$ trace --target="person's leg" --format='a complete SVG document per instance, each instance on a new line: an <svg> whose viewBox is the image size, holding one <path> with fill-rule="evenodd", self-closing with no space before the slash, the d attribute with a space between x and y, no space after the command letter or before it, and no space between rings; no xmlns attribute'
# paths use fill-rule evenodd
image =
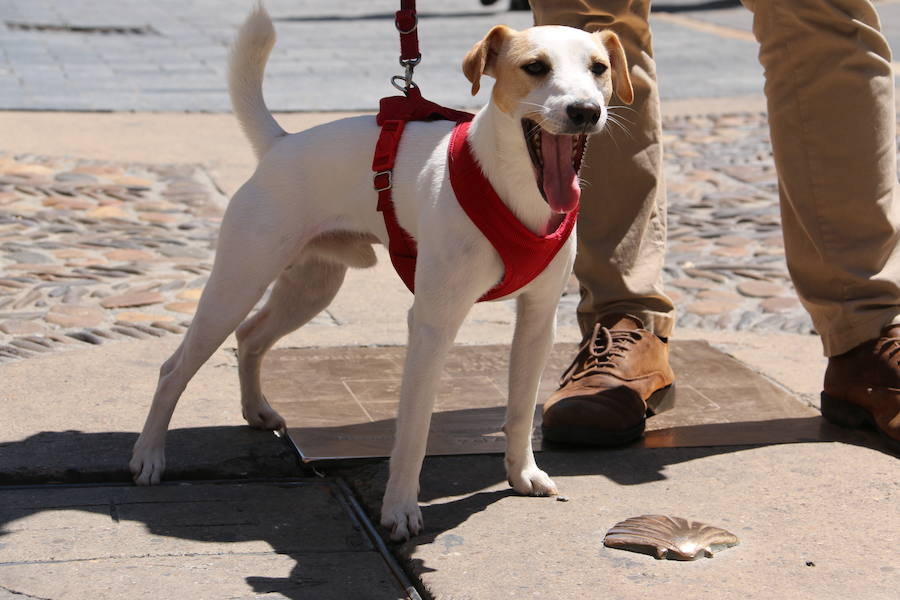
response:
<svg viewBox="0 0 900 600"><path fill-rule="evenodd" d="M614 128L591 139L581 174L585 181L578 223L578 246L575 270L582 290L578 317L584 338L580 349L557 391L543 405L542 431L545 439L563 442L609 446L626 444L642 436L647 411L658 412L672 405L671 387L674 376L669 366L666 340L674 326L674 306L661 287L666 245L666 201L662 167L661 122L649 23L650 0L531 0L537 25L565 25L589 30L610 29L618 34L626 51L635 97L629 110L611 110L623 118L629 133L624 134Z"/></svg>
<svg viewBox="0 0 900 600"><path fill-rule="evenodd" d="M879 30L878 16L869 0L744 0L745 5L755 12L754 32L760 42L760 61L765 69L770 129L779 181L787 263L799 296L812 318L828 356L841 354L865 341L877 337L884 326L900 320L900 204L894 195L897 183L894 84L890 48Z"/></svg>
<svg viewBox="0 0 900 600"><path fill-rule="evenodd" d="M799 296L822 338L825 353L829 358L822 402L824 416L847 427L874 423L900 451L900 328L888 328L900 322L900 206L897 196L896 120L891 54L872 3L866 0L743 0L754 13L754 32L760 43L760 61L765 69L771 137L779 179L787 264Z"/></svg>
<svg viewBox="0 0 900 600"><path fill-rule="evenodd" d="M666 200L662 166L661 119L648 16L650 0L531 0L536 25L566 25L587 30L610 29L618 34L626 51L635 97L629 110L611 110L623 119L628 135L611 126L606 133L591 138L581 175L585 181L578 223L578 249L575 272L580 284L582 297L578 311L582 333L588 334L604 315L627 313L638 316L650 330L662 337L670 336L674 323L674 307L663 291L662 274L666 245Z"/></svg>

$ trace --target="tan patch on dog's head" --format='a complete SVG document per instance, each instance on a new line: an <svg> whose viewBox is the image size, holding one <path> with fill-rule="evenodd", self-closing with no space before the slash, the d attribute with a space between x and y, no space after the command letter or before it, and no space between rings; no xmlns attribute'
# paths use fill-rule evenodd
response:
<svg viewBox="0 0 900 600"><path fill-rule="evenodd" d="M528 94L539 82L521 71L521 66L542 55L527 39L526 32L517 31L503 25L498 25L491 29L484 39L474 45L463 61L463 72L472 85L471 94L475 95L480 90L480 79L482 75L490 75L503 84L495 85L493 96L495 103L506 112L510 112L517 102Z"/></svg>
<svg viewBox="0 0 900 600"><path fill-rule="evenodd" d="M533 29L518 31L502 25L493 27L484 38L473 46L463 61L463 72L472 85L471 91L474 96L479 90L481 75L493 76L497 81L491 97L498 108L511 115L521 101L538 87L544 85L561 60L558 49L536 43L530 33ZM614 89L622 101L630 104L634 98L624 52L616 34L610 31L603 31L591 35L596 51L590 53L582 65L585 71L598 63L607 67L607 71L597 77L605 98L609 99ZM524 67L541 63L549 68L547 73L535 75L527 72Z"/></svg>

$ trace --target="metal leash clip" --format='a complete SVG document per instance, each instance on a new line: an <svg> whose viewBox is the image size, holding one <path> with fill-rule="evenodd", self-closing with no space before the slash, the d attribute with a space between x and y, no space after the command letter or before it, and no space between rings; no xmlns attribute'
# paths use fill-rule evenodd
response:
<svg viewBox="0 0 900 600"><path fill-rule="evenodd" d="M413 73L414 69L421 61L421 55L415 58L406 60L400 57L399 64L405 68L405 75L394 75L390 81L394 87L405 94L408 94L408 91L413 88L418 87L413 81Z"/></svg>

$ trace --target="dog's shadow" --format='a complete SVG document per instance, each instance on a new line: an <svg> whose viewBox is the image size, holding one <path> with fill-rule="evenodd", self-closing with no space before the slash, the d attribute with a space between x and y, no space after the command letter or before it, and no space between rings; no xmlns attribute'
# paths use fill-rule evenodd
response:
<svg viewBox="0 0 900 600"><path fill-rule="evenodd" d="M687 447L642 448L637 446L609 449L548 445L536 455L538 465L554 478L589 476L603 476L618 486L634 486L668 479L666 471L670 466L725 454L752 450L770 445L785 443L792 438L794 442L841 442L889 453L874 433L846 430L829 424L820 416L803 417L671 427L668 431L674 439L694 438L728 440L727 444ZM394 548L416 573L427 572L429 568L409 556L416 546L434 543L438 536L443 536L438 543L447 543L448 536L444 535L496 502L519 501L523 498L505 485L506 474L502 455L483 455L431 456L426 458L421 475L420 492L425 532ZM380 461L362 465L343 465L331 469L326 462L320 468L330 475L338 475L347 479L369 513L370 518L377 524L388 471L387 462ZM496 409L475 408L434 413L431 429L444 430L449 425L468 421L480 423L498 418ZM341 435L365 438L367 434L384 431L384 421L339 427ZM764 436L767 431L779 432L766 443L743 443L739 441Z"/></svg>
<svg viewBox="0 0 900 600"><path fill-rule="evenodd" d="M283 565L288 557L289 573L284 577L271 577L272 570L281 571L280 566L260 572L240 561L237 574L255 594L273 594L297 600L325 597L367 597L373 578L380 577L385 587L394 585L387 567L359 573L359 565L371 565L372 547L346 507L335 482L305 476L291 447L270 432L256 431L244 426L173 429L168 434L167 484L142 489L130 483L128 461L137 433L117 432L44 431L17 442L0 443L0 548L20 531L29 531L28 518L46 511L82 511L109 518L114 524L138 523L144 526L150 547L162 550L161 538L188 541L187 554L198 551L191 542L222 544L211 552L222 560L246 551L246 542L263 542L271 548L271 556ZM95 537L83 529L84 521L73 520L61 528L55 541L61 552L79 552L79 536ZM347 569L328 569L334 562L320 556L337 549L342 556L361 556L359 563L349 560ZM233 478L237 488L226 486L206 480L224 475ZM13 538L8 548L28 543L28 532L20 539ZM98 544L95 539L83 546L89 555ZM114 539L107 551L112 559L117 555ZM154 561L148 562L147 576L152 577ZM56 546L51 545L45 552L53 556ZM92 562L106 560L91 555ZM188 479L199 485L183 485ZM172 542L177 551L182 542ZM302 498L311 499L304 508ZM91 531L99 531L91 520Z"/></svg>
<svg viewBox="0 0 900 600"><path fill-rule="evenodd" d="M91 433L66 431L40 433L20 441L0 444L0 484L57 482L64 483L122 483L131 481L126 464L137 434L122 432ZM434 543L454 544L453 530L472 517L498 502L523 500L505 485L504 461L500 455L428 457L422 471L421 494L426 531L393 550L411 563L406 566L416 575L434 569L410 557L415 546ZM167 477L171 480L202 480L225 475L240 480L250 477L274 479L306 475L290 446L271 434L239 426L178 429L169 431ZM159 516L141 512L127 517L143 523L152 535L226 544L258 540L270 544L274 553L295 559L288 577L275 578L252 574L241 575L256 593L277 592L288 598L312 598L319 586L360 585L337 574L324 573L296 550L296 536L287 539L274 523L266 523L264 510L257 525L249 529L241 526L210 528L175 527ZM611 450L552 448L538 454L538 464L553 477L601 476L626 487L666 479L665 469L671 465L761 447L756 445L683 448L628 448ZM326 475L342 477L349 482L373 522L377 523L388 469L386 460L321 467ZM10 534L8 523L49 509L38 506L10 511L0 508L0 537ZM207 508L199 503L182 506L178 522L208 522ZM435 413L435 427L464 418L481 419L480 409L464 409L467 415ZM109 503L74 505L70 509L109 515ZM806 428L821 421L821 417L807 417L779 425ZM739 431L760 423L732 423L700 426ZM290 515L297 520L291 527L301 528L312 517L299 509ZM841 441L877 448L871 437L861 436ZM264 507L265 497L252 498ZM347 587L348 597L353 597L355 591ZM359 425L361 432L372 424Z"/></svg>

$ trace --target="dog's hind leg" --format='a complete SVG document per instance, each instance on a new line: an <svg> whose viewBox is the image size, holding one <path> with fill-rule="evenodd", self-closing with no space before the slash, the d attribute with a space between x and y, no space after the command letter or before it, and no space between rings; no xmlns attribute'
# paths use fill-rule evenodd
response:
<svg viewBox="0 0 900 600"><path fill-rule="evenodd" d="M295 214L282 214L290 209L278 210L289 203L279 203L248 183L236 195L229 206L220 231L217 253L211 274L200 299L196 314L179 348L162 366L157 387L143 430L134 447L130 467L136 483L144 485L158 483L165 464L164 444L167 428L180 396L195 373L245 317L277 274L282 271L303 245L304 236L295 223Z"/></svg>
<svg viewBox="0 0 900 600"><path fill-rule="evenodd" d="M284 420L269 404L261 390L260 379L260 366L263 356L277 340L305 324L328 306L343 282L347 266L338 262L323 260L315 256L308 256L296 262L282 273L276 281L266 305L237 329L239 369L241 392L242 414L252 428L279 430L285 426Z"/></svg>
<svg viewBox="0 0 900 600"><path fill-rule="evenodd" d="M537 467L533 453L531 437L538 390L543 369L547 361L554 340L558 293L545 294L522 294L517 299L517 317L510 357L509 388L509 397L504 427L507 443L505 462L509 484L519 493L540 496L557 494L556 486L546 473Z"/></svg>

